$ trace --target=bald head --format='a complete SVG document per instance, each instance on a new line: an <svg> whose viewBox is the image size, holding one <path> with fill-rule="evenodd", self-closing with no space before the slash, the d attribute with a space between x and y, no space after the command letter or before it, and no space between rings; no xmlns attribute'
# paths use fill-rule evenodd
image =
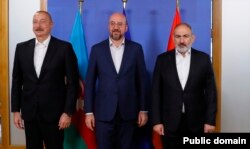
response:
<svg viewBox="0 0 250 149"><path fill-rule="evenodd" d="M114 13L110 16L109 21L109 22L118 20L123 23L126 24L126 17L121 13Z"/></svg>

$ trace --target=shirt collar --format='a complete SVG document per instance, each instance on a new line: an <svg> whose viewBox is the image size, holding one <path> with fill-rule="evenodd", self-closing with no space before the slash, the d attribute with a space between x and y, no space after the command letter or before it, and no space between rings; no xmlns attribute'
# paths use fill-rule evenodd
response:
<svg viewBox="0 0 250 149"><path fill-rule="evenodd" d="M190 55L191 53L191 48L184 54L186 55ZM182 55L178 50L174 50L176 51L176 55Z"/></svg>
<svg viewBox="0 0 250 149"><path fill-rule="evenodd" d="M36 39L35 43L36 41L36 45L39 44L41 44L47 47L48 47L49 41L50 43L51 35L49 35L47 39L42 42L40 42Z"/></svg>
<svg viewBox="0 0 250 149"><path fill-rule="evenodd" d="M113 46L113 43L110 37L109 38L109 46ZM125 44L125 39L124 37L120 46Z"/></svg>

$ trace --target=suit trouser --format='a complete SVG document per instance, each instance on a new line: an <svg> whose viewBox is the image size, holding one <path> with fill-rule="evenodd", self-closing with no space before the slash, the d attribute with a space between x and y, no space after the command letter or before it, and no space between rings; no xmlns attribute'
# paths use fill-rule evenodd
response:
<svg viewBox="0 0 250 149"><path fill-rule="evenodd" d="M127 121L122 120L118 114L116 114L115 118L111 121L96 121L96 133L98 149L133 149L133 142L134 134L136 126L136 122L135 120L131 120Z"/></svg>
<svg viewBox="0 0 250 149"><path fill-rule="evenodd" d="M181 142L182 144L182 134L188 133L188 126L186 118L186 116L187 115L183 114L182 113L181 120L178 130L175 132L168 132L166 129L165 136L163 138L163 148L166 149L181 149L182 147Z"/></svg>
<svg viewBox="0 0 250 149"><path fill-rule="evenodd" d="M52 122L47 122L42 119L41 116L37 115L36 115L34 119L30 121L24 121L25 130L26 142L26 149L43 149L43 144L45 145L46 149L63 149L64 130L59 130L58 123L58 121Z"/></svg>

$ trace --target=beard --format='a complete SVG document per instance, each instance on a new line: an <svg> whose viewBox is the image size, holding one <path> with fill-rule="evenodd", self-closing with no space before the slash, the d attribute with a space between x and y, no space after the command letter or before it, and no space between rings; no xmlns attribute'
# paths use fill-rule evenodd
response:
<svg viewBox="0 0 250 149"><path fill-rule="evenodd" d="M185 53L191 48L192 44L187 45L183 44L179 44L181 45L176 45L176 50L181 53Z"/></svg>
<svg viewBox="0 0 250 149"><path fill-rule="evenodd" d="M122 39L123 36L119 30L113 30L110 36L113 40L118 40Z"/></svg>

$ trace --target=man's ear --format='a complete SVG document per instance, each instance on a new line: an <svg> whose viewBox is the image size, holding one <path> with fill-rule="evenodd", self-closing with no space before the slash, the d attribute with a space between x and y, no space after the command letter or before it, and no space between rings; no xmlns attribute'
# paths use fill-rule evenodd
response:
<svg viewBox="0 0 250 149"><path fill-rule="evenodd" d="M194 42L196 38L196 37L193 33L192 35L192 42Z"/></svg>
<svg viewBox="0 0 250 149"><path fill-rule="evenodd" d="M128 31L128 25L126 25L125 33L126 32Z"/></svg>

